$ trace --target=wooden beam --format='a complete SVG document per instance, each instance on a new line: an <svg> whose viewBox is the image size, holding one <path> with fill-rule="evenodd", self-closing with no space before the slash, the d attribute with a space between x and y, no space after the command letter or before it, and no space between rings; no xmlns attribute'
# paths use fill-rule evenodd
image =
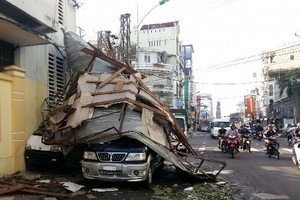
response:
<svg viewBox="0 0 300 200"><path fill-rule="evenodd" d="M120 69L109 77L98 86L100 88L102 88L104 86L116 77L122 72L126 69L125 65L124 67Z"/></svg>
<svg viewBox="0 0 300 200"><path fill-rule="evenodd" d="M125 81L123 80L119 80L116 85L114 91L121 91L123 87Z"/></svg>
<svg viewBox="0 0 300 200"><path fill-rule="evenodd" d="M130 74L134 74L138 72L137 71L128 66L125 65L107 56L102 53L98 52L95 48L95 51L92 50L87 48L83 48L81 51L92 56L98 57L99 58L113 65L118 68L121 68L126 67L126 69L125 71ZM146 78L146 76L144 75L142 75L142 78Z"/></svg>

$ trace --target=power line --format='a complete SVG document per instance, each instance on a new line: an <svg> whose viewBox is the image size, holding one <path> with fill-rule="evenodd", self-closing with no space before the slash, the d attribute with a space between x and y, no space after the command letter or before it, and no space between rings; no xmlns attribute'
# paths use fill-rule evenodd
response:
<svg viewBox="0 0 300 200"><path fill-rule="evenodd" d="M217 69L229 67L247 63L261 60L261 57L264 56L265 53L261 53L259 54L250 56L246 57L245 57L227 62L218 64L203 68L199 68L193 70L195 71L214 70ZM295 44L297 45L294 45L278 49L272 51L276 52L282 51L286 49L289 49L295 47L300 46L300 44ZM277 56L287 55L293 53L300 52L300 49L296 51L291 51L284 53L276 55ZM252 59L253 60L248 60L248 59ZM272 52L271 51L267 51L270 52ZM260 58L255 58L258 57Z"/></svg>
<svg viewBox="0 0 300 200"><path fill-rule="evenodd" d="M198 82L193 82L197 84L210 85L239 85L252 84L259 83L263 83L263 81L256 81L252 82L246 82L232 83L212 83Z"/></svg>

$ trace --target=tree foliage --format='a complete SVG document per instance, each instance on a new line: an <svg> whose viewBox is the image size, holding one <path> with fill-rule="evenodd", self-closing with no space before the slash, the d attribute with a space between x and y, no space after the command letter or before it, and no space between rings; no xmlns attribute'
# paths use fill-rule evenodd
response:
<svg viewBox="0 0 300 200"><path fill-rule="evenodd" d="M268 76L271 78L274 78L277 82L279 86L280 91L279 95L282 96L283 92L286 91L287 96L294 99L300 97L300 69L288 69L290 70L271 71L268 72Z"/></svg>

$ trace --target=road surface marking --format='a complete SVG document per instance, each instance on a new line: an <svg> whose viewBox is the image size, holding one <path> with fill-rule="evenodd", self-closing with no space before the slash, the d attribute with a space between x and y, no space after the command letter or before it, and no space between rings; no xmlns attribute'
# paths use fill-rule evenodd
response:
<svg viewBox="0 0 300 200"><path fill-rule="evenodd" d="M279 148L279 150L284 150L289 152L292 153L292 149L288 148Z"/></svg>
<svg viewBox="0 0 300 200"><path fill-rule="evenodd" d="M206 148L205 147L202 147L198 148L198 151L205 151Z"/></svg>
<svg viewBox="0 0 300 200"><path fill-rule="evenodd" d="M265 193L254 193L251 195L253 195L263 200L284 200L291 199L288 196L284 195L277 195Z"/></svg>

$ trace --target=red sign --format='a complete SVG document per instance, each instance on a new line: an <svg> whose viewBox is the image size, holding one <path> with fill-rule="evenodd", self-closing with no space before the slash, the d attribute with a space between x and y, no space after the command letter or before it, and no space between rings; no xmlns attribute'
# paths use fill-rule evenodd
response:
<svg viewBox="0 0 300 200"><path fill-rule="evenodd" d="M201 97L202 96L198 95L197 94L196 99L197 106L200 106L201 104Z"/></svg>

